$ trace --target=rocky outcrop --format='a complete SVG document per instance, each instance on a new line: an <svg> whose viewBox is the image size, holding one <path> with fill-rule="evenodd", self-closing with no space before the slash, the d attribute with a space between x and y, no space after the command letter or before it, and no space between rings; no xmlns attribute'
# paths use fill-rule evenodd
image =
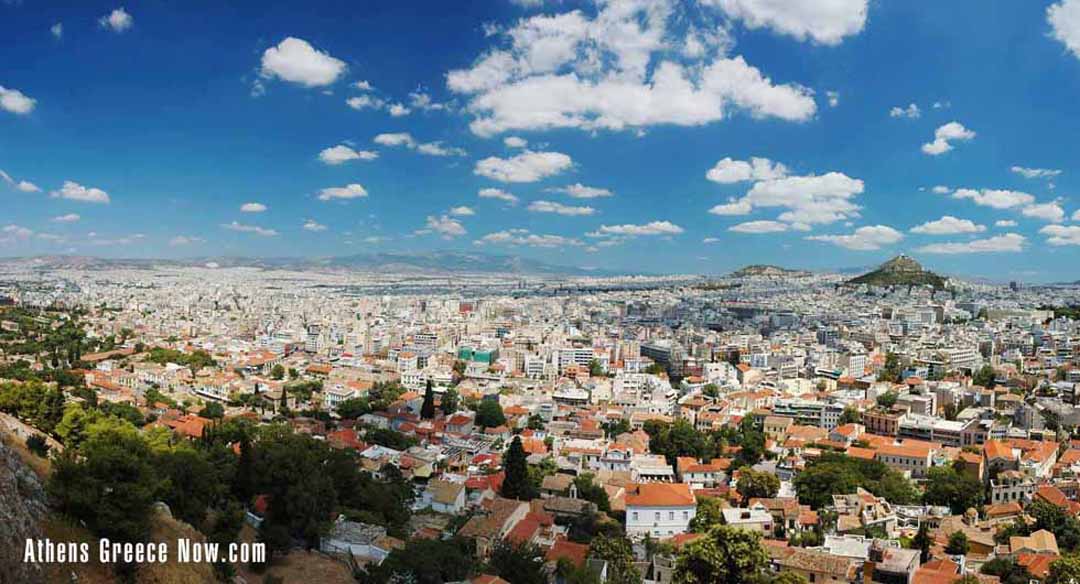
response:
<svg viewBox="0 0 1080 584"><path fill-rule="evenodd" d="M23 462L18 453L0 441L0 582L36 583L45 581L45 576L41 567L35 564L23 562L23 553L26 539L43 538L42 523L48 513L44 486L34 471Z"/></svg>

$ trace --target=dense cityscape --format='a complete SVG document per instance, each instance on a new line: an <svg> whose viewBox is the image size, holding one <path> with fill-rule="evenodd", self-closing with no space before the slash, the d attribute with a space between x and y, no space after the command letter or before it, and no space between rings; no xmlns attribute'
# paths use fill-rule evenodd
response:
<svg viewBox="0 0 1080 584"><path fill-rule="evenodd" d="M185 530L223 551L199 573L170 576L188 581L289 581L314 572L327 582L955 582L1067 582L1080 571L1079 440L1075 390L1080 386L1080 288L969 283L928 272L912 258L900 256L862 277L754 265L724 277L560 278L519 275L397 276L396 281L429 279L432 291L383 289L381 274L188 265L84 268L48 258L7 261L0 274L0 419L8 463L36 486L11 499L13 538L100 539L131 543L162 541L162 529ZM22 565L21 577L95 579L94 569L136 579L172 567L43 561ZM236 543L263 544L263 558L225 555Z"/></svg>

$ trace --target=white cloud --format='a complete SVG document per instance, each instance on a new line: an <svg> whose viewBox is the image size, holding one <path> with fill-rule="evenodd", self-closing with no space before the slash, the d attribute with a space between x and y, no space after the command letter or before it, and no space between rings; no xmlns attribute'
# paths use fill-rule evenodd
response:
<svg viewBox="0 0 1080 584"><path fill-rule="evenodd" d="M586 186L580 183L576 183L563 187L553 187L544 190L551 192L562 193L574 198L583 199L589 199L614 196L610 189Z"/></svg>
<svg viewBox="0 0 1080 584"><path fill-rule="evenodd" d="M937 185L931 189L933 193L938 194L949 194L953 190L946 186L941 185Z"/></svg>
<svg viewBox="0 0 1080 584"><path fill-rule="evenodd" d="M596 211L594 208L586 206L572 206L564 205L560 203L542 200L539 200L531 202L527 208L530 212L553 213L566 216L584 216L593 215Z"/></svg>
<svg viewBox="0 0 1080 584"><path fill-rule="evenodd" d="M584 243L577 239L558 235L542 234L534 234L525 229L512 229L490 233L475 241L476 245L491 244L500 244L546 248L554 248L570 246L580 246Z"/></svg>
<svg viewBox="0 0 1080 584"><path fill-rule="evenodd" d="M50 32L54 38L58 39L62 38L63 34L63 25L61 22L57 22L50 28Z"/></svg>
<svg viewBox="0 0 1080 584"><path fill-rule="evenodd" d="M416 146L416 151L422 154L433 156L463 156L467 154L465 150L455 147L446 146L440 141L434 141L436 142L421 143Z"/></svg>
<svg viewBox="0 0 1080 584"><path fill-rule="evenodd" d="M1028 179L1043 178L1053 178L1061 174L1064 171L1057 169L1034 168L1018 166L1015 165L1010 168L1011 172L1018 174Z"/></svg>
<svg viewBox="0 0 1080 584"><path fill-rule="evenodd" d="M754 157L749 161L735 160L729 157L725 157L717 162L706 174L706 178L711 181L723 184L729 184L746 181L752 181L769 180L781 178L789 174L786 166L780 163L772 161L766 158Z"/></svg>
<svg viewBox="0 0 1080 584"><path fill-rule="evenodd" d="M77 222L81 219L80 215L73 213L68 213L68 214L57 216L52 218L51 221L59 223L72 223Z"/></svg>
<svg viewBox="0 0 1080 584"><path fill-rule="evenodd" d="M468 233L459 221L447 215L440 216L428 216L426 219L426 227L418 232L419 233L428 233L433 232L439 235L444 239L451 239Z"/></svg>
<svg viewBox="0 0 1080 584"><path fill-rule="evenodd" d="M326 86L335 82L346 70L346 63L324 52L319 51L305 40L293 37L287 37L276 46L268 48L263 54L261 64L261 75L266 78L278 78L284 81L295 83L308 87Z"/></svg>
<svg viewBox="0 0 1080 584"><path fill-rule="evenodd" d="M385 105L385 101L379 98L368 95L361 96L355 96L347 99L346 104L353 109L359 110L368 109L380 109Z"/></svg>
<svg viewBox="0 0 1080 584"><path fill-rule="evenodd" d="M343 187L335 187L325 188L321 190L318 199L322 201L327 201L335 199L342 199L344 200L367 197L368 195L366 189L361 185L357 183L351 183Z"/></svg>
<svg viewBox="0 0 1080 584"><path fill-rule="evenodd" d="M352 87L360 91L370 91L375 90L371 83L365 80L359 80L350 85Z"/></svg>
<svg viewBox="0 0 1080 584"><path fill-rule="evenodd" d="M302 227L305 230L313 232L319 232L327 230L327 226L319 223L312 219L307 219Z"/></svg>
<svg viewBox="0 0 1080 584"><path fill-rule="evenodd" d="M405 146L411 148L415 147L415 141L409 133L383 133L375 136L373 140L376 143L385 146Z"/></svg>
<svg viewBox="0 0 1080 584"><path fill-rule="evenodd" d="M1047 20L1052 29L1052 36L1063 44L1075 56L1080 58L1080 0L1063 0L1047 8Z"/></svg>
<svg viewBox="0 0 1080 584"><path fill-rule="evenodd" d="M35 108L36 100L27 96L21 92L15 89L10 89L0 86L0 108L12 113L21 115L30 113Z"/></svg>
<svg viewBox="0 0 1080 584"><path fill-rule="evenodd" d="M503 141L505 146L512 148L525 148L528 143L526 139L516 136L509 136L505 137Z"/></svg>
<svg viewBox="0 0 1080 584"><path fill-rule="evenodd" d="M986 206L997 209L1007 209L1034 204L1035 197L1027 193L1009 190L987 189L978 190L963 188L955 191L951 196L957 199L970 199L980 206Z"/></svg>
<svg viewBox="0 0 1080 584"><path fill-rule="evenodd" d="M708 244L717 243L721 241L721 239L716 237L707 237L702 240L703 245L704 244Z"/></svg>
<svg viewBox="0 0 1080 584"><path fill-rule="evenodd" d="M571 158L565 154L557 152L536 152L527 150L523 153L507 159L495 157L489 157L476 162L474 173L478 175L502 182L511 182L520 183L535 182L547 177L558 174L570 168L573 164Z"/></svg>
<svg viewBox="0 0 1080 584"><path fill-rule="evenodd" d="M737 224L729 228L728 231L739 233L754 234L761 234L781 232L787 231L789 228L788 224L776 221L768 220L760 220L756 221L751 221Z"/></svg>
<svg viewBox="0 0 1080 584"><path fill-rule="evenodd" d="M1064 209L1056 202L1050 202L1046 203L1028 205L1021 210L1022 215L1050 222L1057 223L1063 221L1066 216Z"/></svg>
<svg viewBox="0 0 1080 584"><path fill-rule="evenodd" d="M447 104L434 101L428 93L419 90L408 93L409 103L412 108L424 111L442 111L447 110L451 107Z"/></svg>
<svg viewBox="0 0 1080 584"><path fill-rule="evenodd" d="M0 171L0 180L2 180L17 190L24 192L40 192L41 190L38 186L28 181L23 180L17 181L1 169Z"/></svg>
<svg viewBox="0 0 1080 584"><path fill-rule="evenodd" d="M458 206L450 209L448 212L451 216L471 216L475 215L475 211L471 208L467 206Z"/></svg>
<svg viewBox="0 0 1080 584"><path fill-rule="evenodd" d="M1073 214L1071 219L1074 221L1080 221L1080 210L1078 210Z"/></svg>
<svg viewBox="0 0 1080 584"><path fill-rule="evenodd" d="M777 218L781 221L792 223L794 227L804 230L810 225L831 223L841 220L857 217L861 207L851 200L865 191L863 180L851 178L841 172L830 172L822 175L791 176L757 182L738 203L748 204L754 207L778 207L788 209Z"/></svg>
<svg viewBox="0 0 1080 584"><path fill-rule="evenodd" d="M488 198L501 200L511 204L516 204L518 201L518 197L506 191L496 188L485 188L478 191L478 196L482 198Z"/></svg>
<svg viewBox="0 0 1080 584"><path fill-rule="evenodd" d="M935 235L946 235L970 233L978 233L986 230L985 226L976 224L970 220L958 218L946 215L935 221L930 221L914 227L910 231L913 233Z"/></svg>
<svg viewBox="0 0 1080 584"><path fill-rule="evenodd" d="M829 106L834 108L838 106L840 102L840 93L837 91L827 91L826 95Z"/></svg>
<svg viewBox="0 0 1080 584"><path fill-rule="evenodd" d="M422 143L417 142L409 133L382 133L374 137L374 142L381 145L391 147L403 146L407 148L429 156L463 156L467 154L463 149L444 145L441 141Z"/></svg>
<svg viewBox="0 0 1080 584"><path fill-rule="evenodd" d="M253 233L265 237L272 237L278 235L277 231L273 229L265 228L259 226L243 224L234 221L227 224L222 224L221 227L228 230L247 233Z"/></svg>
<svg viewBox="0 0 1080 584"><path fill-rule="evenodd" d="M344 145L337 145L337 146L326 148L320 152L318 158L324 163L330 165L337 165L354 160L362 160L366 161L375 160L378 156L378 152L368 151L359 151Z"/></svg>
<svg viewBox="0 0 1080 584"><path fill-rule="evenodd" d="M1080 245L1080 226L1049 225L1040 229L1040 233L1047 236L1047 244L1055 246Z"/></svg>
<svg viewBox="0 0 1080 584"><path fill-rule="evenodd" d="M173 247L177 247L190 245L204 242L205 240L199 237L182 235L178 235L169 240L169 245Z"/></svg>
<svg viewBox="0 0 1080 584"><path fill-rule="evenodd" d="M901 118L916 119L921 117L921 109L914 103L910 103L906 108L897 106L892 107L889 112L890 117L897 118Z"/></svg>
<svg viewBox="0 0 1080 584"><path fill-rule="evenodd" d="M654 221L644 224L602 225L595 234L601 236L639 236L662 235L676 235L684 232L683 228L675 224L665 220L666 221Z"/></svg>
<svg viewBox="0 0 1080 584"><path fill-rule="evenodd" d="M828 242L847 249L859 251L870 251L877 250L884 246L895 244L903 239L904 235L891 227L883 225L858 227L852 234L838 235L827 235L807 236L808 240Z"/></svg>
<svg viewBox="0 0 1080 584"><path fill-rule="evenodd" d="M0 244L9 244L19 240L24 240L32 236L34 233L31 229L14 224L8 224L0 229Z"/></svg>
<svg viewBox="0 0 1080 584"><path fill-rule="evenodd" d="M730 200L728 203L716 205L709 209L709 213L721 216L737 216L749 214L752 210L752 205L748 202L744 200Z"/></svg>
<svg viewBox="0 0 1080 584"><path fill-rule="evenodd" d="M55 198L60 198L82 202L97 203L106 204L110 202L110 196L104 191L97 188L88 188L72 181L65 181L60 189L51 192L51 196Z"/></svg>
<svg viewBox="0 0 1080 584"><path fill-rule="evenodd" d="M846 37L859 34L865 26L868 8L868 0L706 0L706 4L716 5L731 18L740 20L750 29L766 27L778 33L791 36L801 41L807 39L823 45L838 45Z"/></svg>
<svg viewBox="0 0 1080 584"><path fill-rule="evenodd" d="M130 29L133 25L133 17L122 7L113 10L110 14L101 17L98 22L101 27L109 29L116 33L120 33Z"/></svg>
<svg viewBox="0 0 1080 584"><path fill-rule="evenodd" d="M241 212L250 213L260 213L265 212L268 208L267 206L261 203L257 202L249 202L241 205L240 210Z"/></svg>
<svg viewBox="0 0 1080 584"><path fill-rule="evenodd" d="M941 126L935 131L934 140L931 142L923 144L922 151L927 155L935 156L946 153L954 148L952 142L972 140L977 134L973 131L969 130L958 122L953 121Z"/></svg>
<svg viewBox="0 0 1080 584"><path fill-rule="evenodd" d="M677 34L667 25L683 21L671 2L634 1L599 3L599 13L592 19L579 10L558 14L542 14L521 19L513 26L497 33L501 43L478 58L470 68L448 72L447 85L452 92L471 96L465 109L475 117L469 128L478 135L489 136L505 131L563 128L622 130L660 124L698 126L726 118L734 108L746 111L756 118L771 117L794 121L808 121L817 110L812 91L797 84L777 84L742 58L721 56L723 42L681 53L671 40Z"/></svg>
<svg viewBox="0 0 1080 584"><path fill-rule="evenodd" d="M1013 220L998 220L993 224L997 227L1015 227L1017 224L1017 222Z"/></svg>
<svg viewBox="0 0 1080 584"><path fill-rule="evenodd" d="M1008 233L998 236L965 242L959 242L932 244L917 248L921 253L950 254L992 253L1005 252L1021 252L1026 241L1024 236L1014 233Z"/></svg>
<svg viewBox="0 0 1080 584"><path fill-rule="evenodd" d="M399 103L393 103L388 106L388 111L392 117L401 117L410 114L411 110L403 104Z"/></svg>

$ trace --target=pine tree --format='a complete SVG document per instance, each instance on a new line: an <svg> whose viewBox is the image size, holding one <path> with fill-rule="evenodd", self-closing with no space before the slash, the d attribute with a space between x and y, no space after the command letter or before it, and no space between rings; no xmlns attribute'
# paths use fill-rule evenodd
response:
<svg viewBox="0 0 1080 584"><path fill-rule="evenodd" d="M536 497L533 486L529 479L525 452L519 437L515 436L510 445L505 455L504 460L505 477L502 486L502 497L521 500L530 500Z"/></svg>
<svg viewBox="0 0 1080 584"><path fill-rule="evenodd" d="M930 558L930 549L932 541L928 531L928 527L926 523L921 523L918 531L912 542L913 547L920 550L921 558L921 563L926 563Z"/></svg>
<svg viewBox="0 0 1080 584"><path fill-rule="evenodd" d="M435 417L434 392L430 378L427 382L425 395L423 401L420 412L421 419L431 419Z"/></svg>

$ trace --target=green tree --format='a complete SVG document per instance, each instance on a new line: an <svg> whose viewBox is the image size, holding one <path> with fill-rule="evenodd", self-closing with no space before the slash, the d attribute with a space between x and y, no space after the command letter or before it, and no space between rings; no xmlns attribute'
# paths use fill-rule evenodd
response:
<svg viewBox="0 0 1080 584"><path fill-rule="evenodd" d="M826 453L817 459L795 477L794 482L800 503L811 505L815 510L832 503L832 494L851 494L860 486L880 497L887 499L890 503L904 505L917 502L917 494L914 487L909 480L879 461L857 459L834 453Z"/></svg>
<svg viewBox="0 0 1080 584"><path fill-rule="evenodd" d="M899 358L895 353L887 352L883 369L879 373L877 377L878 381L885 381L894 383L898 383L901 379L902 372Z"/></svg>
<svg viewBox="0 0 1080 584"><path fill-rule="evenodd" d="M574 480L574 484L578 492L578 497L596 504L599 510L606 513L611 511L608 495L602 486L596 484L593 473L586 472L577 476Z"/></svg>
<svg viewBox="0 0 1080 584"><path fill-rule="evenodd" d="M536 493L529 478L525 452L519 436L515 436L506 452L503 461L505 476L501 490L503 496L511 499L530 500L536 497Z"/></svg>
<svg viewBox="0 0 1080 584"><path fill-rule="evenodd" d="M744 468L740 470L740 476L737 482L737 491L744 499L755 498L771 498L776 496L780 488L780 480L776 475L768 472L760 471L755 471L749 468Z"/></svg>
<svg viewBox="0 0 1080 584"><path fill-rule="evenodd" d="M962 531L958 530L949 535L948 542L945 551L947 554L954 555L966 555L970 548L970 546L967 535Z"/></svg>
<svg viewBox="0 0 1080 584"><path fill-rule="evenodd" d="M1069 552L1075 552L1080 546L1080 520L1066 512L1060 507L1042 500L1035 500L1025 508L1025 513L1036 520L1034 525L1030 526L1030 531L1036 531L1040 529L1044 529L1054 534L1060 549Z"/></svg>
<svg viewBox="0 0 1080 584"><path fill-rule="evenodd" d="M372 411L372 409L367 399L358 397L344 400L338 403L335 411L342 419L355 419Z"/></svg>
<svg viewBox="0 0 1080 584"><path fill-rule="evenodd" d="M420 411L420 415L422 419L433 419L435 416L435 411L434 392L432 382L429 378L426 384L426 388L424 397Z"/></svg>
<svg viewBox="0 0 1080 584"><path fill-rule="evenodd" d="M275 380L282 380L286 373L284 366L281 364L277 364L272 367L271 372L271 378Z"/></svg>
<svg viewBox="0 0 1080 584"><path fill-rule="evenodd" d="M629 540L623 537L612 537L601 534L590 541L589 557L606 561L608 565L608 573L607 584L640 584L643 576L634 564L634 555Z"/></svg>
<svg viewBox="0 0 1080 584"><path fill-rule="evenodd" d="M999 556L988 561L981 566L980 571L983 574L997 576L1002 584L1028 584L1033 579L1026 568L1015 563L1014 559Z"/></svg>
<svg viewBox="0 0 1080 584"><path fill-rule="evenodd" d="M809 581L805 577L798 573L785 571L777 574L769 581L769 584L809 584Z"/></svg>
<svg viewBox="0 0 1080 584"><path fill-rule="evenodd" d="M716 384L710 383L702 387L702 394L708 397L715 398L719 396L719 388Z"/></svg>
<svg viewBox="0 0 1080 584"><path fill-rule="evenodd" d="M844 408L837 425L842 425L850 423L858 423L862 420L858 410L852 406L848 406Z"/></svg>
<svg viewBox="0 0 1080 584"><path fill-rule="evenodd" d="M544 555L541 549L534 544L528 543L515 544L505 539L494 545L489 562L492 573L515 584L547 584L547 577L543 569L544 565Z"/></svg>
<svg viewBox="0 0 1080 584"><path fill-rule="evenodd" d="M442 412L447 416L451 415L457 411L459 404L459 393L454 389L449 387L443 394L440 405Z"/></svg>
<svg viewBox="0 0 1080 584"><path fill-rule="evenodd" d="M219 402L208 402L199 413L200 417L208 419L219 419L223 418L225 413L224 408Z"/></svg>
<svg viewBox="0 0 1080 584"><path fill-rule="evenodd" d="M475 424L483 428L489 428L501 426L507 422L501 406L497 400L493 399L483 399L477 404L475 419Z"/></svg>
<svg viewBox="0 0 1080 584"><path fill-rule="evenodd" d="M930 558L930 551L933 541L931 536L930 536L927 523L921 523L918 530L912 541L912 547L920 551L920 558L921 563L926 563Z"/></svg>
<svg viewBox="0 0 1080 584"><path fill-rule="evenodd" d="M690 531L696 533L705 533L712 527L723 523L722 507L720 499L713 497L700 497L697 502L697 506L695 516L691 520L689 524Z"/></svg>
<svg viewBox="0 0 1080 584"><path fill-rule="evenodd" d="M475 555L469 542L459 538L445 539L413 539L408 541L404 547L392 551L379 566L370 567L369 578L372 583L381 584L393 581L399 582L411 580L394 580L394 578L408 577L417 584L437 584L467 580L476 573L478 567L474 559Z"/></svg>
<svg viewBox="0 0 1080 584"><path fill-rule="evenodd" d="M974 374L972 382L973 384L987 388L993 388L996 374L992 366L988 365L984 365Z"/></svg>
<svg viewBox="0 0 1080 584"><path fill-rule="evenodd" d="M943 466L930 469L928 475L923 498L924 504L948 506L953 514L963 514L967 509L979 507L983 501L983 486L982 482L964 473L958 472L953 467Z"/></svg>
<svg viewBox="0 0 1080 584"><path fill-rule="evenodd" d="M877 397L877 404L884 408L891 408L897 402L898 398L897 392L893 391L887 391Z"/></svg>
<svg viewBox="0 0 1080 584"><path fill-rule="evenodd" d="M1045 582L1047 584L1072 584L1080 581L1080 556L1074 555L1067 555L1061 557L1050 564L1049 574Z"/></svg>
<svg viewBox="0 0 1080 584"><path fill-rule="evenodd" d="M725 525L717 525L709 529L704 536L684 545L677 555L674 582L681 584L715 583L734 584L759 584L765 579L769 561L768 555L760 544L760 534L749 530Z"/></svg>

